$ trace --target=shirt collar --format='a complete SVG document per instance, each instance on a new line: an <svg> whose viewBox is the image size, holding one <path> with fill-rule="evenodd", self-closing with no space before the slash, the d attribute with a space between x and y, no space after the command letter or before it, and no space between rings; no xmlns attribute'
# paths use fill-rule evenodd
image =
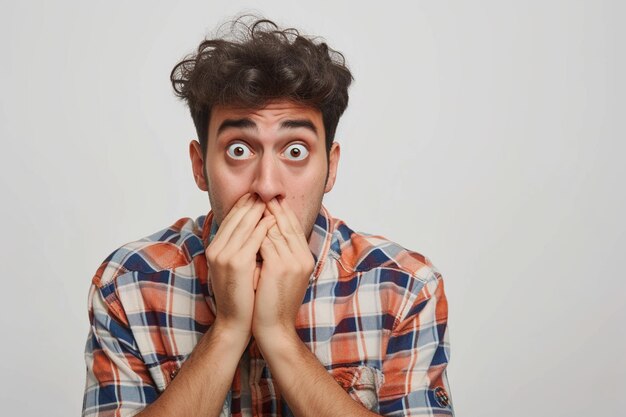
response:
<svg viewBox="0 0 626 417"><path fill-rule="evenodd" d="M326 208L322 205L316 219L310 236L308 241L309 247L315 261L315 266L310 278L310 282L316 280L323 269L327 257L331 242L332 234L332 222L334 220ZM206 216L203 224L201 237L205 248L211 242L218 230L218 226L214 219L213 211L209 211Z"/></svg>

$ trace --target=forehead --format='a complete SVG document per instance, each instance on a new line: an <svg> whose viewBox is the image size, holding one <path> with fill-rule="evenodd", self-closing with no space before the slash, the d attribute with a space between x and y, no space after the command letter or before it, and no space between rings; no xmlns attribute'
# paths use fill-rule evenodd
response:
<svg viewBox="0 0 626 417"><path fill-rule="evenodd" d="M286 100L275 100L266 103L261 107L255 108L236 106L223 106L217 105L212 108L209 124L211 131L215 132L220 122L226 119L231 119L250 118L260 125L277 123L287 119L308 119L319 127L323 127L323 121L321 113L318 109L304 104Z"/></svg>

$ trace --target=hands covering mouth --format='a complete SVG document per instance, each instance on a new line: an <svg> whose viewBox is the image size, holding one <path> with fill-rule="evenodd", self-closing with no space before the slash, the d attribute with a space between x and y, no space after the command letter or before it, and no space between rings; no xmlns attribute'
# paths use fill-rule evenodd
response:
<svg viewBox="0 0 626 417"><path fill-rule="evenodd" d="M206 251L206 255L217 306L216 322L250 337L254 335L257 342L261 339L269 340L284 331L294 331L296 316L305 294L315 263L299 220L284 199L273 199L266 204L257 197L248 193L240 198L228 214Z"/></svg>

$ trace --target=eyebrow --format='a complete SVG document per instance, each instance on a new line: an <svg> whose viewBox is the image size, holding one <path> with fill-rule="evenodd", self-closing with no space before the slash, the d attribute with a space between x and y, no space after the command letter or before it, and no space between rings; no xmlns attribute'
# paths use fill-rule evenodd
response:
<svg viewBox="0 0 626 417"><path fill-rule="evenodd" d="M305 128L310 130L316 134L318 133L316 128L314 124L310 120L306 119L292 119L290 120L286 120L281 123L280 128L284 129Z"/></svg>
<svg viewBox="0 0 626 417"><path fill-rule="evenodd" d="M225 119L220 125L217 131L218 136L227 129L232 128L258 130L256 123L252 120L248 118L242 118L240 119ZM310 130L317 135L317 129L313 123L308 119L288 119L280 123L280 129L286 129L305 128Z"/></svg>

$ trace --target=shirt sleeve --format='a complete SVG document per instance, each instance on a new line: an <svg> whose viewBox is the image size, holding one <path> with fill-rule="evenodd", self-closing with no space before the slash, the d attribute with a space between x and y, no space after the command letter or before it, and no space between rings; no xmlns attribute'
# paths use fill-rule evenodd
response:
<svg viewBox="0 0 626 417"><path fill-rule="evenodd" d="M393 329L389 339L383 366L384 382L379 391L379 413L384 416L454 416L446 370L450 355L449 339L447 325L447 302L444 292L443 278L436 270L434 276L426 282L415 280L417 294L411 293L412 302L407 302L408 311ZM420 289L419 282L424 282Z"/></svg>
<svg viewBox="0 0 626 417"><path fill-rule="evenodd" d="M88 296L90 328L85 348L85 357L87 372L83 403L82 416L115 417L132 416L138 413L157 398L157 392L147 368L141 357L124 313L119 303L115 302L115 296L113 292L105 298L98 287L92 283Z"/></svg>

